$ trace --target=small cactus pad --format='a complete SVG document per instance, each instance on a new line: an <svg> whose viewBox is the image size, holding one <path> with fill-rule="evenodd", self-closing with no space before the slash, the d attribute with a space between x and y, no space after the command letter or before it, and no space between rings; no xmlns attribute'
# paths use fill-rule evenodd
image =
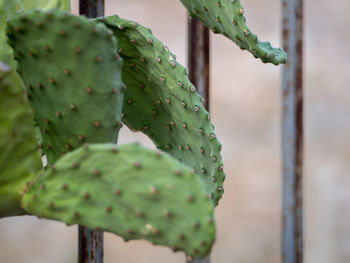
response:
<svg viewBox="0 0 350 263"><path fill-rule="evenodd" d="M244 15L244 10L239 0L222 0L218 1L210 0L181 0L184 6L188 9L190 16L194 17L201 21L215 33L220 33L226 36L235 42L241 49L246 50L253 54L254 57L259 58L265 63L272 63L276 65L287 62L287 55L281 48L273 48L269 42L260 42L255 34L250 31L246 24L246 21Z"/></svg>
<svg viewBox="0 0 350 263"><path fill-rule="evenodd" d="M84 17L73 16L60 11L51 10L44 12L36 10L34 11L17 13L8 23L8 31L9 43L13 47L18 63L18 70L24 81L28 94L29 101L34 110L35 119L43 138L42 150L47 155L49 164L53 163L63 154L78 147L86 142L111 142L116 140L119 128L123 97L121 90L122 85L121 76L121 59L116 55L117 43L113 34L105 25L89 20Z"/></svg>
<svg viewBox="0 0 350 263"><path fill-rule="evenodd" d="M14 14L19 10L29 10L37 8L48 9L55 8L66 11L70 11L70 0L0 0L0 60L10 65L11 68L14 68L15 62L13 58L13 52L9 45L5 42L7 38L5 32L6 25L6 21L10 16Z"/></svg>
<svg viewBox="0 0 350 263"><path fill-rule="evenodd" d="M202 105L202 98L188 79L185 68L177 62L174 55L157 39L151 34L150 30L134 22L125 20L112 15L101 20L113 30L119 42L119 52L124 61L123 68L123 80L126 85L123 112L123 121L130 129L144 132L150 137L159 149L167 152L175 158L193 168L198 175L205 181L207 190L211 195L216 205L223 194L223 183L225 176L222 170L222 162L220 154L221 145L217 139L211 123L209 114Z"/></svg>
<svg viewBox="0 0 350 263"><path fill-rule="evenodd" d="M184 250L189 256L204 257L210 250L215 238L215 228L213 218L213 206L205 191L203 182L191 172L190 168L180 163L167 154L148 149L136 144L125 145L117 148L115 144L92 144L83 146L63 156L33 184L29 186L23 198L23 206L29 213L42 217L60 220L68 224L76 224L83 225L91 229L97 229L115 233L126 240L137 239L146 239L155 244L167 245L175 250Z"/></svg>
<svg viewBox="0 0 350 263"><path fill-rule="evenodd" d="M20 206L20 191L24 188L25 184L30 182L36 172L40 170L41 164L36 144L32 113L28 104L23 95L20 84L17 79L14 73L10 71L8 67L0 62L0 217L19 215L24 213Z"/></svg>

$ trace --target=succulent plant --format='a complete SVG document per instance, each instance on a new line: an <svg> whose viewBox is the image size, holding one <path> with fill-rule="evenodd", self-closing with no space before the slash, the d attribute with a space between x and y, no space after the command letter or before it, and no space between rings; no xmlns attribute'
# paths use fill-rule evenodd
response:
<svg viewBox="0 0 350 263"><path fill-rule="evenodd" d="M124 94L123 121L130 129L143 132L149 136L159 149L168 153L177 159L193 168L206 184L206 188L216 204L222 196L224 176L220 153L221 145L217 139L211 122L209 113L205 110L202 104L202 97L197 93L195 88L189 80L185 68L177 62L174 54L170 53L167 47L160 41L153 36L150 30L134 22L122 19L116 16L112 16L97 20L104 22L114 33L118 40L118 50L120 55L124 60L122 73L125 86Z"/></svg>
<svg viewBox="0 0 350 263"><path fill-rule="evenodd" d="M20 206L20 193L24 188L25 184L32 181L36 172L40 169L41 165L40 159L37 150L35 133L32 122L32 113L26 104L26 100L22 95L21 87L16 76L11 72L9 67L0 62L0 150L1 148L0 161L0 217L11 215L20 215L25 213Z"/></svg>
<svg viewBox="0 0 350 263"><path fill-rule="evenodd" d="M28 214L115 233L125 239L145 239L155 244L165 245L197 258L205 257L210 251L215 239L214 209L222 196L225 176L220 153L221 145L217 139L208 113L202 105L202 98L188 78L186 69L177 62L174 54L146 28L134 22L114 16L90 20L81 16L75 16L48 7L60 7L67 10L67 1L43 1L34 2L48 10L19 11L8 20L6 32L10 47L4 42L5 36L0 36L0 59L10 65L0 64L1 135L0 200L0 217ZM286 62L286 55L282 50L273 48L267 43L259 42L246 26L240 1L222 1L182 1L192 15L198 18L217 32L223 33L264 62L277 64ZM122 122L132 130L144 132L156 145L159 151L151 150L135 144L120 146L116 144ZM0 34L4 32L4 17L18 9L32 9L25 1L0 1L0 6L6 6L5 15L0 20ZM47 157L48 165L40 171L39 152Z"/></svg>
<svg viewBox="0 0 350 263"><path fill-rule="evenodd" d="M235 42L241 49L246 50L253 54L254 57L259 58L265 63L272 63L276 65L287 62L287 55L281 48L273 48L269 42L263 42L259 41L257 36L247 27L244 15L244 9L239 0L222 0L218 1L208 0L180 0L188 10L190 15L200 20L215 33L220 33L226 36Z"/></svg>

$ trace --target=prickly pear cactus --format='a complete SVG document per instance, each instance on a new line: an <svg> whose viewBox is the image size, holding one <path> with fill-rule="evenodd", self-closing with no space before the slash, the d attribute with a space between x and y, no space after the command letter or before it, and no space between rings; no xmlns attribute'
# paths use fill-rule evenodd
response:
<svg viewBox="0 0 350 263"><path fill-rule="evenodd" d="M13 47L18 65L18 70L26 86L29 101L34 110L36 124L40 129L43 141L42 150L47 156L49 164L53 164L61 155L80 146L85 142L109 142L116 141L120 123L123 96L121 90L122 85L121 76L121 60L116 53L117 43L113 34L105 25L91 21L84 17L71 16L60 11L50 10L45 12L36 10L25 13L17 13L8 24L8 32L9 43Z"/></svg>
<svg viewBox="0 0 350 263"><path fill-rule="evenodd" d="M122 19L116 16L98 19L108 25L118 39L119 47L119 53L124 60L123 69L123 80L126 85L124 91L123 122L133 130L142 131L150 137L159 149L167 152L177 159L193 168L206 184L207 190L211 195L216 205L223 194L223 182L225 178L220 152L222 146L217 139L210 121L209 113L203 108L201 96L197 93L195 88L188 79L185 68L177 62L175 56L157 39L151 34L150 30L134 22Z"/></svg>
<svg viewBox="0 0 350 263"><path fill-rule="evenodd" d="M0 0L0 60L8 64L14 69L15 63L13 58L13 54L12 50L6 42L7 38L5 32L6 25L6 21L10 15L15 14L19 10L29 10L37 8L41 8L45 10L55 8L66 11L70 10L70 0Z"/></svg>
<svg viewBox="0 0 350 263"><path fill-rule="evenodd" d="M24 213L20 206L20 191L24 188L25 184L30 182L36 172L40 170L41 164L37 149L33 124L33 118L32 113L22 92L20 84L12 71L4 64L0 62L0 155L0 217L19 215Z"/></svg>
<svg viewBox="0 0 350 263"><path fill-rule="evenodd" d="M248 50L254 57L259 58L265 63L272 63L276 65L287 62L287 55L281 48L273 48L269 42L263 42L259 41L256 35L247 27L244 15L244 10L239 0L221 0L217 1L211 0L180 0L188 10L190 15L198 19L211 29L215 33L219 33L223 34L232 40L242 49Z"/></svg>
<svg viewBox="0 0 350 263"><path fill-rule="evenodd" d="M205 192L202 181L192 173L191 169L166 154L147 149L135 144L122 146L117 148L114 144L85 145L78 149L63 156L32 185L31 184L24 195L22 205L29 213L48 218L57 219L68 224L78 224L86 226L92 229L96 228L118 234L126 240L143 238L157 244L161 244L169 246L176 250L184 250L189 256L203 257L208 253L214 240L213 207Z"/></svg>

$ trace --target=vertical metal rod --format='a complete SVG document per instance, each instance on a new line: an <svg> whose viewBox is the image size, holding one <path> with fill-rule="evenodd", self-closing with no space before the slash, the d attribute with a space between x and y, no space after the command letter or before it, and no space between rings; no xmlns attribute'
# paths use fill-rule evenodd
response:
<svg viewBox="0 0 350 263"><path fill-rule="evenodd" d="M79 11L80 15L84 15L89 18L94 18L102 16L104 16L104 0L79 0Z"/></svg>
<svg viewBox="0 0 350 263"><path fill-rule="evenodd" d="M78 233L78 263L103 263L103 232L98 230L91 230L83 226L79 226ZM104 15L104 0L79 0L79 13L88 17L88 18L92 18L99 17Z"/></svg>
<svg viewBox="0 0 350 263"><path fill-rule="evenodd" d="M209 111L209 50L209 29L196 19L188 17L188 58L189 78L192 83L196 86L197 90L202 96L205 99L204 104L205 108Z"/></svg>
<svg viewBox="0 0 350 263"><path fill-rule="evenodd" d="M302 182L303 144L303 50L303 0L282 0L283 26L283 48L288 54L288 62L283 68L282 91L283 116L282 119L282 140L283 162L283 219L282 242L282 253L283 263L303 263L303 227Z"/></svg>
<svg viewBox="0 0 350 263"><path fill-rule="evenodd" d="M196 86L197 90L202 96L204 100L204 104L205 108L209 111L209 56L210 56L209 49L209 29L206 27L199 21L193 18L188 18L188 58L189 78L192 83ZM209 256L203 259L199 259L187 258L187 263L210 263Z"/></svg>

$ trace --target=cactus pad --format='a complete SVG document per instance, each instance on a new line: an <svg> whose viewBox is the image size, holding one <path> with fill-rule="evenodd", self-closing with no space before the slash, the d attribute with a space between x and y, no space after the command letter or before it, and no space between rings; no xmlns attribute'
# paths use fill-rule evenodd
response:
<svg viewBox="0 0 350 263"><path fill-rule="evenodd" d="M116 140L119 128L122 105L121 59L116 56L116 40L112 33L105 25L80 17L69 15L63 12L52 10L44 12L36 10L34 11L17 13L8 23L8 31L9 43L13 47L18 63L18 70L24 81L28 94L29 101L34 110L34 116L43 138L42 150L47 154L49 164L53 163L63 154L80 146L85 142L111 142Z"/></svg>
<svg viewBox="0 0 350 263"><path fill-rule="evenodd" d="M203 257L208 253L215 238L215 228L213 220L213 209L212 202L207 197L203 182L191 172L190 168L180 163L168 155L134 144L117 147L113 144L93 144L83 146L78 149L67 154L59 159L52 168L47 170L34 184L30 185L25 194L22 203L25 209L32 214L48 218L57 219L68 224L80 224L92 229L98 229L115 233L121 236L126 240L135 239L146 239L155 244L160 244L169 246L176 250L183 250L190 256Z"/></svg>
<svg viewBox="0 0 350 263"><path fill-rule="evenodd" d="M32 113L29 106L23 95L20 84L13 72L9 71L8 67L0 62L0 217L19 215L25 213L20 207L20 192L24 187L25 184L30 182L37 171L40 170L41 164L36 144Z"/></svg>
<svg viewBox="0 0 350 263"><path fill-rule="evenodd" d="M66 11L70 11L70 0L0 0L0 60L8 64L12 68L14 68L15 62L13 58L13 51L6 42L6 36L5 31L6 25L6 21L10 16L14 14L19 10L28 10L37 8L48 9L55 8Z"/></svg>
<svg viewBox="0 0 350 263"><path fill-rule="evenodd" d="M207 190L211 195L216 205L223 194L223 183L225 176L222 170L222 163L220 153L221 145L217 139L211 123L209 114L202 105L202 98L188 79L185 68L177 62L174 55L157 39L151 34L150 30L134 22L125 20L115 16L103 18L103 22L111 28L118 39L119 52L124 61L123 68L123 80L126 85L123 112L123 121L130 129L141 131L150 137L159 149L167 152L175 158L193 168L198 175L205 181Z"/></svg>
<svg viewBox="0 0 350 263"><path fill-rule="evenodd" d="M287 55L281 48L273 48L269 42L263 42L259 41L256 35L247 27L244 15L244 10L239 0L222 0L218 1L210 0L180 0L188 10L190 15L201 21L215 33L219 33L223 34L235 42L241 49L248 50L254 57L259 58L265 63L272 63L276 65L287 62Z"/></svg>

